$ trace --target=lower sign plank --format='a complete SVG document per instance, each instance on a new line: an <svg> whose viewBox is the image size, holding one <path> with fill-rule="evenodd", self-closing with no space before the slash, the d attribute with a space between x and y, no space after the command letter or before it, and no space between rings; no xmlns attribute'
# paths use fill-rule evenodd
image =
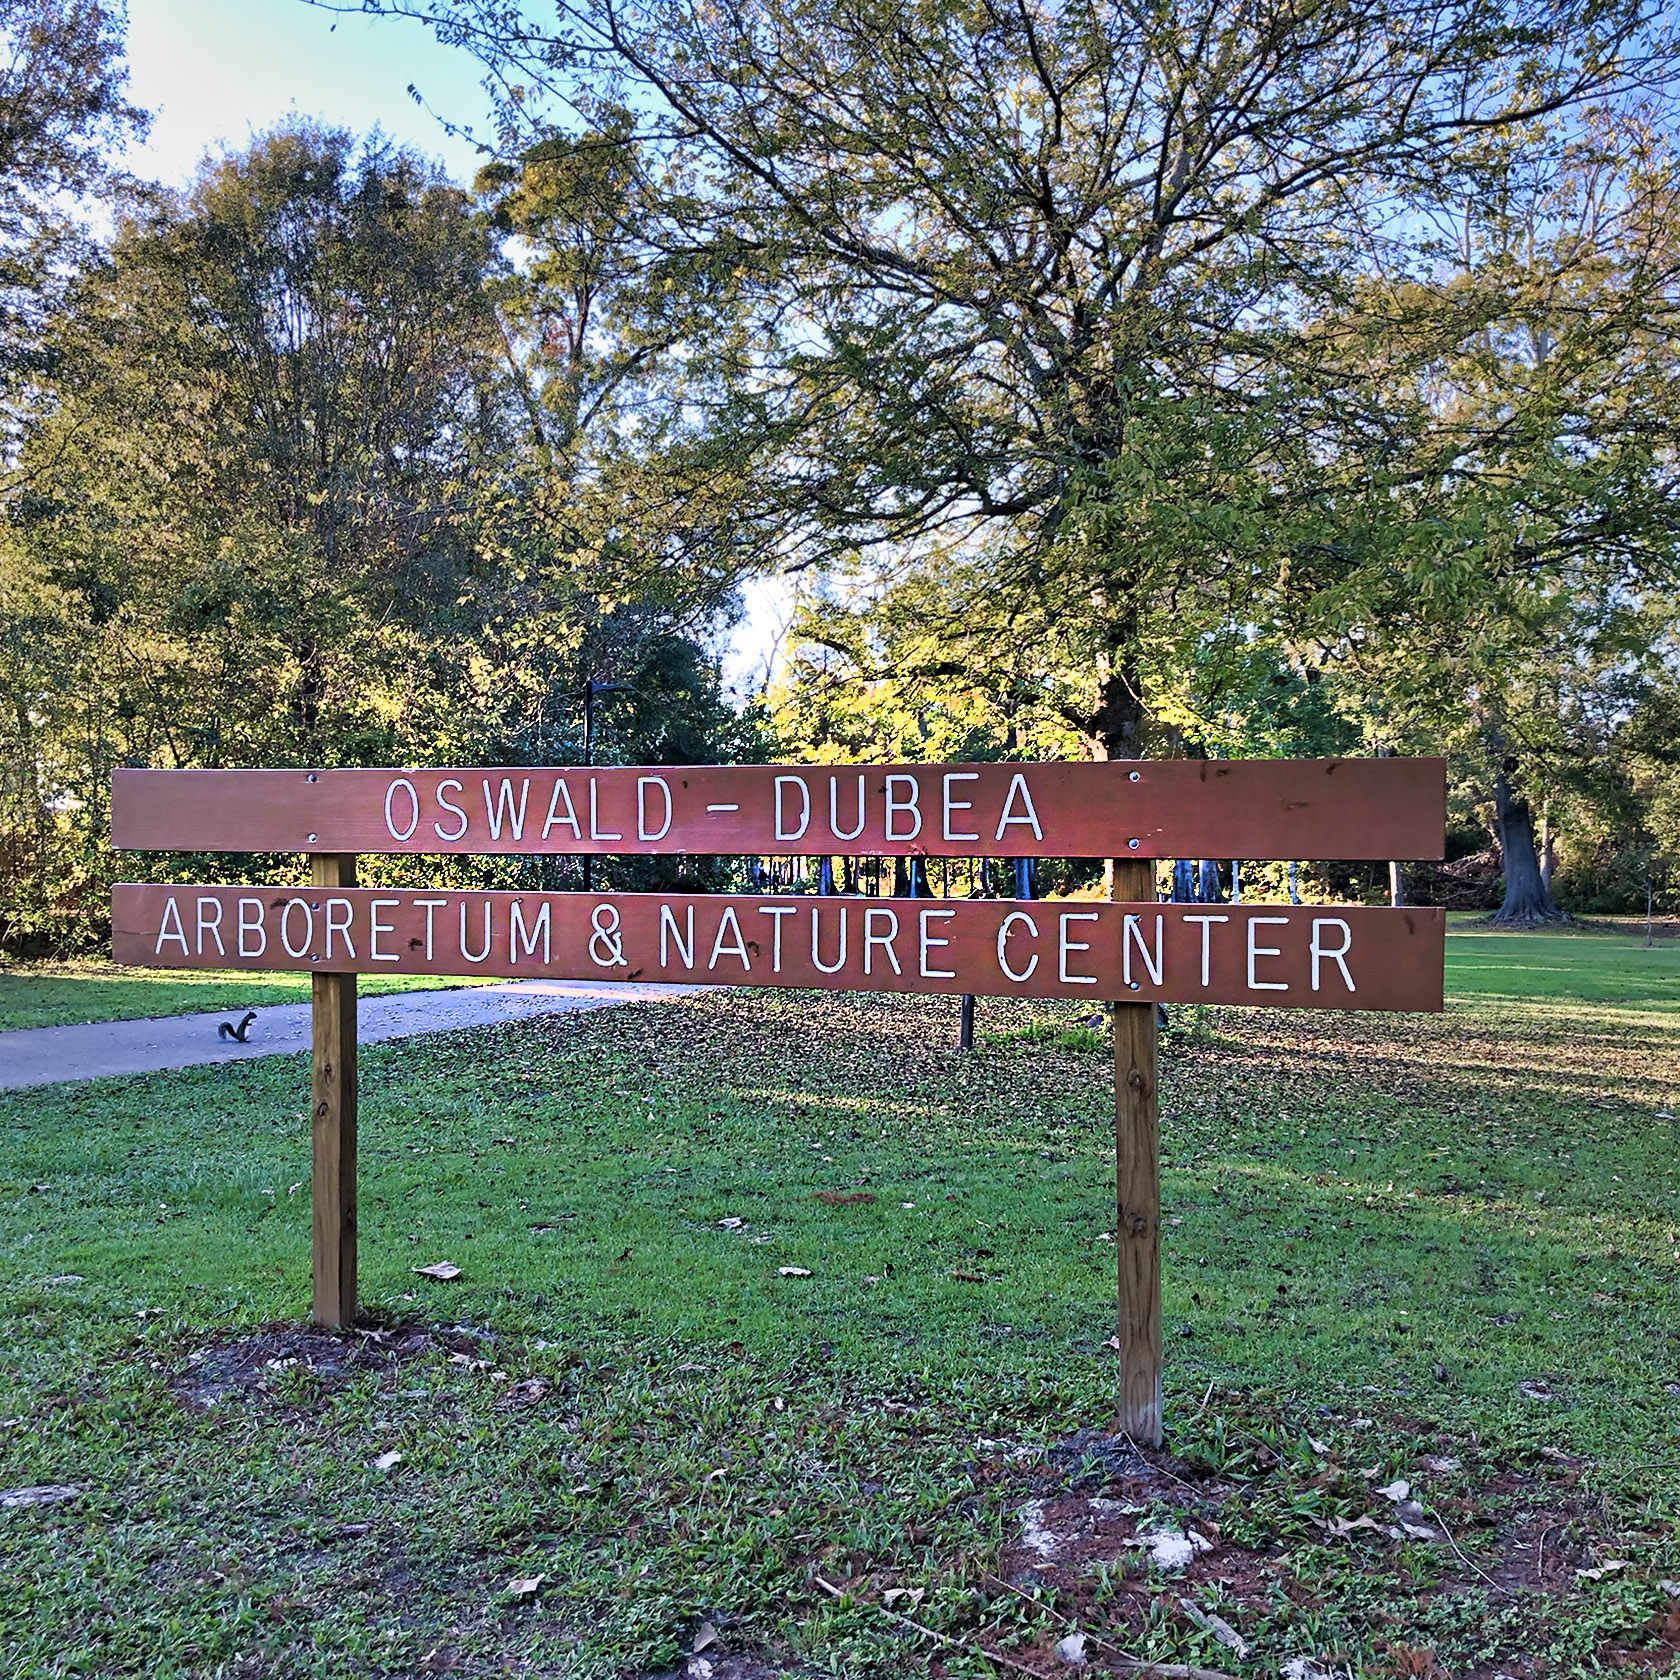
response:
<svg viewBox="0 0 1680 1680"><path fill-rule="evenodd" d="M1438 910L1248 904L1220 906L1031 901L532 893L146 885L118 885L113 892L113 954L118 963L149 966L689 983L1372 1010L1438 1011L1442 1006L1445 913Z"/></svg>

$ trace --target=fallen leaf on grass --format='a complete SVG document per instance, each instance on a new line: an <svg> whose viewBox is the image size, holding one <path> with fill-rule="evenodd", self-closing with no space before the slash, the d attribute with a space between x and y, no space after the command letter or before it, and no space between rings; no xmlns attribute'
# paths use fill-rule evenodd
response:
<svg viewBox="0 0 1680 1680"><path fill-rule="evenodd" d="M793 1278L806 1278L813 1275L810 1269L796 1266L783 1266L778 1269L778 1276Z"/></svg>
<svg viewBox="0 0 1680 1680"><path fill-rule="evenodd" d="M504 1591L511 1597L526 1597L535 1595L547 1576L540 1573L532 1576L513 1578L506 1585Z"/></svg>
<svg viewBox="0 0 1680 1680"><path fill-rule="evenodd" d="M814 1199L828 1206L835 1206L873 1203L877 1198L873 1193L867 1192L846 1193L826 1190L815 1193Z"/></svg>
<svg viewBox="0 0 1680 1680"><path fill-rule="evenodd" d="M1630 1567L1626 1560L1612 1559L1595 1568L1579 1568L1574 1571L1577 1579L1596 1580L1602 1579L1607 1575Z"/></svg>
<svg viewBox="0 0 1680 1680"><path fill-rule="evenodd" d="M1518 1384L1520 1393L1526 1398L1539 1402L1554 1401L1557 1397L1545 1381L1524 1380Z"/></svg>
<svg viewBox="0 0 1680 1680"><path fill-rule="evenodd" d="M0 1508L25 1508L60 1503L77 1497L81 1491L79 1487L66 1485L41 1485L0 1490Z"/></svg>
<svg viewBox="0 0 1680 1680"><path fill-rule="evenodd" d="M708 1620L704 1620L701 1625L696 1635L692 1648L692 1653L698 1655L716 1642L718 1637L717 1628Z"/></svg>
<svg viewBox="0 0 1680 1680"><path fill-rule="evenodd" d="M1312 1659L1304 1657L1296 1657L1286 1660L1281 1666L1280 1673L1283 1680L1329 1680L1329 1671L1317 1665Z"/></svg>
<svg viewBox="0 0 1680 1680"><path fill-rule="evenodd" d="M1338 1517L1332 1518L1326 1526L1329 1533L1336 1537L1343 1537L1360 1530L1381 1531L1375 1520L1367 1514L1353 1519Z"/></svg>
<svg viewBox="0 0 1680 1680"><path fill-rule="evenodd" d="M911 1608L918 1608L925 1595L925 1589L911 1589L900 1587L886 1589L882 1594L882 1602L890 1608L900 1600L907 1598Z"/></svg>
<svg viewBox="0 0 1680 1680"><path fill-rule="evenodd" d="M1461 1469L1461 1460L1455 1457L1438 1455L1424 1455L1420 1461L1422 1468L1434 1474L1447 1474Z"/></svg>
<svg viewBox="0 0 1680 1680"><path fill-rule="evenodd" d="M739 1217L723 1217L718 1222L720 1227L726 1230L738 1230L746 1228L746 1221Z"/></svg>
<svg viewBox="0 0 1680 1680"><path fill-rule="evenodd" d="M403 1456L399 1450L390 1450L380 1455L373 1460L373 1468L383 1473L390 1472L398 1463L402 1462Z"/></svg>
<svg viewBox="0 0 1680 1680"><path fill-rule="evenodd" d="M1377 1494L1395 1503L1399 1503L1407 1499L1411 1491L1409 1483L1402 1479L1398 1479L1386 1486L1375 1490Z"/></svg>
<svg viewBox="0 0 1680 1680"><path fill-rule="evenodd" d="M1233 1651L1239 1659L1247 1658L1250 1647L1230 1624L1217 1615L1203 1610L1192 1599L1180 1598L1179 1603L1184 1613L1196 1626L1210 1633L1218 1644Z"/></svg>
<svg viewBox="0 0 1680 1680"><path fill-rule="evenodd" d="M548 1390L549 1385L546 1379L539 1377L532 1377L516 1382L501 1398L501 1403L510 1406L526 1406L533 1405L543 1397Z"/></svg>
<svg viewBox="0 0 1680 1680"><path fill-rule="evenodd" d="M987 1280L983 1275L954 1269L950 1275L954 1280L973 1283L983 1283Z"/></svg>
<svg viewBox="0 0 1680 1680"><path fill-rule="evenodd" d="M450 1281L461 1275L461 1267L445 1261L411 1269L415 1274L441 1281Z"/></svg>

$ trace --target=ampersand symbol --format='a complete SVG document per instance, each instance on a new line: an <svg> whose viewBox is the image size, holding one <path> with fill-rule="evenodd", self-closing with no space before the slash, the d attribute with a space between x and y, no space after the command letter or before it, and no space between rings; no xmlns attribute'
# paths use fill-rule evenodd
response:
<svg viewBox="0 0 1680 1680"><path fill-rule="evenodd" d="M618 909L610 904L598 904L592 912L591 924L595 931L589 942L589 949L592 960L599 966L624 965L623 938L619 931L621 918Z"/></svg>

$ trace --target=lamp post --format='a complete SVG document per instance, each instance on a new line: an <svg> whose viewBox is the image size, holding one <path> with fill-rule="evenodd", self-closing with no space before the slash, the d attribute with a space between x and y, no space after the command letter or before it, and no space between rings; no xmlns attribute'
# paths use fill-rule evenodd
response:
<svg viewBox="0 0 1680 1680"><path fill-rule="evenodd" d="M593 767L593 739L596 695L600 694L630 692L633 685L597 682L589 679L582 687L584 727L583 736L583 762L585 767ZM585 853L582 859L582 890L587 893L592 890L592 855Z"/></svg>

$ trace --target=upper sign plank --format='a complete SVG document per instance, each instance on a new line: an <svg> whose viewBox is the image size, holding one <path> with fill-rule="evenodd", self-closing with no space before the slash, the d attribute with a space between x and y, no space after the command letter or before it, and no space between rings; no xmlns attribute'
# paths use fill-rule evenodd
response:
<svg viewBox="0 0 1680 1680"><path fill-rule="evenodd" d="M1163 761L962 765L270 770L118 770L112 784L112 841L119 849L235 852L516 853L1100 857L1232 857L1248 859L1438 859L1443 855L1445 772L1443 759Z"/></svg>

